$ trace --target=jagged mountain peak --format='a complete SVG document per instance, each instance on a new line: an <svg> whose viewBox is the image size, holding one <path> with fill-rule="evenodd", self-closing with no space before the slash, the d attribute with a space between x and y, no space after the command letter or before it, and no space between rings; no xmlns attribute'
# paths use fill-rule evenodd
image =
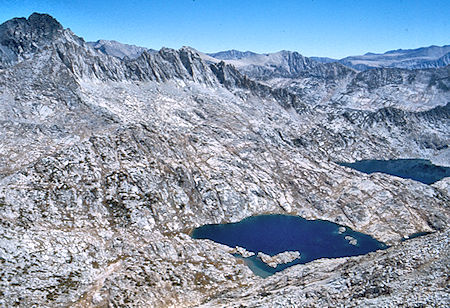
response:
<svg viewBox="0 0 450 308"><path fill-rule="evenodd" d="M11 25L26 27L30 27L36 30L41 30L47 32L50 30L62 30L63 28L62 26L55 18L48 14L44 13L40 13L34 12L28 18L20 17L10 19L0 25L0 27L7 26L13 26Z"/></svg>
<svg viewBox="0 0 450 308"><path fill-rule="evenodd" d="M0 25L0 67L8 66L16 62L25 55L36 51L43 46L53 42L63 35L64 29L60 23L54 18L47 14L33 13L27 18L14 18L5 22Z"/></svg>
<svg viewBox="0 0 450 308"><path fill-rule="evenodd" d="M74 78L93 78L101 80L144 80L165 81L169 79L181 79L209 83L214 83L213 76L208 66L201 58L197 51L190 47L184 47L179 50L163 48L157 53L151 50L143 50L138 56L131 58L126 56L122 58L109 54L78 37L68 29L64 29L54 18L46 14L34 14L27 19L23 18L10 20L1 26L0 39L0 67L5 68L14 66L16 63L34 58L26 64L30 69L38 64L50 67L63 65ZM98 44L118 45L122 43L114 42L99 41Z"/></svg>
<svg viewBox="0 0 450 308"><path fill-rule="evenodd" d="M51 29L62 30L63 28L62 26L55 18L48 14L44 13L40 13L34 12L29 16L28 21L29 22L31 26L38 28L38 27L42 29L43 26L46 29Z"/></svg>
<svg viewBox="0 0 450 308"><path fill-rule="evenodd" d="M36 42L43 39L48 40L54 39L63 29L62 25L54 18L47 14L33 13L27 18L14 18L5 22L0 25L0 43L3 45L14 47L13 42L24 43L22 42L31 41Z"/></svg>
<svg viewBox="0 0 450 308"><path fill-rule="evenodd" d="M190 46L183 46L178 50L183 50L188 51L192 53L197 53L198 55L199 51L198 50Z"/></svg>
<svg viewBox="0 0 450 308"><path fill-rule="evenodd" d="M182 54L187 55L194 58L201 58L200 53L200 52L193 48L189 46L183 46L179 49L175 49L167 47L163 47L156 53L164 57L170 56L170 55L174 56L178 56Z"/></svg>

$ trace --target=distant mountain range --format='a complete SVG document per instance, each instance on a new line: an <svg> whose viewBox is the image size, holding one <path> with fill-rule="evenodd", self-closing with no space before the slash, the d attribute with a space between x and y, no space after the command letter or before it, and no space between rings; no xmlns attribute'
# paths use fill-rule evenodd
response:
<svg viewBox="0 0 450 308"><path fill-rule="evenodd" d="M450 45L438 46L423 47L415 49L403 49L393 50L380 54L370 52L363 55L351 56L340 59L336 59L325 57L303 57L307 62L311 60L322 63L340 63L348 67L361 71L376 68L394 68L413 69L436 68L446 66L450 64ZM89 45L105 54L117 57L122 59L126 57L132 59L136 58L145 51L152 52L157 52L155 50L137 46L120 43L112 40L99 40L95 42L88 42ZM220 60L230 61L247 59L246 62L254 64L271 59L279 57L279 55L288 53L290 51L282 51L274 53L260 54L250 51L240 51L235 49L213 53L207 53L208 56Z"/></svg>
<svg viewBox="0 0 450 308"><path fill-rule="evenodd" d="M234 67L242 74L254 80L279 89L286 89L300 97L303 102L309 105L323 105L327 106L331 104L353 108L375 110L382 107L394 106L409 110L427 109L432 105L445 105L449 100L449 72L448 67L442 67L412 70L401 68L382 67L360 71L339 62L322 63L295 52L287 51L265 54L258 54L249 52L241 53L234 51L219 53L220 59L214 58L218 54L201 55L206 62L215 63L223 62Z"/></svg>
<svg viewBox="0 0 450 308"><path fill-rule="evenodd" d="M323 63L338 62L358 70L365 70L375 68L387 67L396 68L414 69L442 67L450 64L450 45L443 46L432 46L413 49L401 49L389 51L382 54L370 53L366 53L365 55L351 56L338 60L329 58L317 57L310 57L314 60Z"/></svg>
<svg viewBox="0 0 450 308"><path fill-rule="evenodd" d="M450 64L450 44L443 46L432 46L413 49L401 49L389 51L382 54L371 53L367 53L363 55L353 56L346 57L342 59L336 59L325 57L309 57L309 59L322 63L334 63L336 62L360 71L376 68L395 68L414 69L433 68L442 67ZM264 55L267 56L271 54L259 54L249 51L243 52L235 50L231 50L207 54L210 56L220 60L231 60L254 59ZM280 53L272 53L273 56Z"/></svg>

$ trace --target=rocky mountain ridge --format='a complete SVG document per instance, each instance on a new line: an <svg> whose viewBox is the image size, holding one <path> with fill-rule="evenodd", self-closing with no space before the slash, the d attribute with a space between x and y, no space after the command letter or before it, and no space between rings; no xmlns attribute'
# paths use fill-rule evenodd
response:
<svg viewBox="0 0 450 308"><path fill-rule="evenodd" d="M249 51L241 52L243 51L233 50L227 50L229 51L225 51L214 53L208 53L208 55L214 58L221 60L237 60L251 56L257 55L256 54L256 53Z"/></svg>
<svg viewBox="0 0 450 308"><path fill-rule="evenodd" d="M359 70L365 70L375 68L385 67L409 69L430 68L443 67L449 65L450 63L448 59L450 51L450 45L438 46L423 47L415 49L401 49L389 51L382 54L369 53L359 56L352 56L337 60L341 63Z"/></svg>
<svg viewBox="0 0 450 308"><path fill-rule="evenodd" d="M380 108L394 106L402 109L415 111L428 109L447 104L450 100L449 92L450 84L449 66L434 69L412 70L392 68L381 68L358 72L338 63L320 63L295 52L282 51L277 53L264 55L254 54L239 59L225 60L225 62L234 66L244 75L275 88L287 89L298 96L301 100L309 105L337 105L354 109L376 110ZM218 61L208 56L205 60L213 62Z"/></svg>
<svg viewBox="0 0 450 308"><path fill-rule="evenodd" d="M410 306L425 303L439 305L449 299L445 287L436 276L449 271L444 255L447 248L450 197L443 180L431 186L382 174L367 175L338 165L334 161L373 158L419 157L448 163L449 107L423 101L424 111L398 109L398 105L374 110L352 109L332 104L312 104L288 88L271 86L268 82L243 74L240 69L220 61L212 63L202 54L188 47L178 50L162 49L157 53L144 52L136 59L120 59L98 51L47 15L33 14L27 19L16 19L0 25L1 58L0 81L0 149L2 156L0 163L0 305L97 307L112 306L209 306L242 304L252 306L286 305L322 305L312 300L320 294L329 294L330 304L343 305L347 303L336 290L352 282L344 291L361 295L350 304L381 304L405 299ZM192 228L204 224L236 221L263 213L280 213L298 215L308 219L326 219L369 234L394 246L387 250L362 257L318 261L306 266L300 265L279 273L268 281L260 279L229 253L231 248L204 240L194 240L187 235ZM426 281L420 296L411 297L414 287L405 289L398 276L405 272L415 281ZM339 78L332 69L316 66L314 78ZM315 271L320 280L307 280L309 301L298 286ZM404 237L423 231L434 233L422 238L401 242ZM287 63L313 65L299 55L293 55ZM357 85L371 93L376 90L366 78ZM382 76L374 81L378 85L391 80ZM343 274L356 272L353 281ZM393 256L395 261L386 265L387 256ZM411 81L411 88L420 83L420 79ZM290 297L282 298L289 290L295 290ZM362 270L377 265L372 273ZM394 278L387 293L385 285Z"/></svg>
<svg viewBox="0 0 450 308"><path fill-rule="evenodd" d="M238 69L240 73L252 79L276 88L286 89L295 94L304 102L310 105L320 104L325 105L333 104L356 109L362 109L375 110L380 108L393 106L408 110L424 110L446 104L450 101L449 90L449 69L443 61L448 55L437 61L442 64L442 68L426 70L418 70L387 68L380 68L358 73L338 63L320 63L310 58L304 57L296 52L283 51L271 54L259 54L248 52L230 51L206 55L191 49L194 53L199 54L206 63L218 64L222 60ZM414 50L402 50L389 52L385 54L395 54L423 56L431 57L441 53L445 46L432 53L431 47ZM438 63L427 65L418 66L418 68L439 67Z"/></svg>
<svg viewBox="0 0 450 308"><path fill-rule="evenodd" d="M138 57L145 51L152 52L156 52L156 50L146 48L133 45L125 44L112 40L98 40L95 42L88 42L89 45L107 55L115 56L121 59L134 59Z"/></svg>

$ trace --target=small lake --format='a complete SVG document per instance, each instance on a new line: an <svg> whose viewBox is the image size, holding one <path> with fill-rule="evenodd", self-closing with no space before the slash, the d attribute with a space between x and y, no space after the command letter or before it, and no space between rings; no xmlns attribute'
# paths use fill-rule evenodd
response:
<svg viewBox="0 0 450 308"><path fill-rule="evenodd" d="M324 220L307 220L297 216L281 215L261 215L247 218L237 223L204 225L193 230L192 237L196 239L209 239L233 248L237 246L242 247L256 255L245 258L238 254L234 255L244 260L254 273L262 277L266 277L293 265L306 263L321 258L333 258L362 255L380 249L385 249L387 246L368 235L354 231L349 228ZM265 263L257 256L258 252L273 256L286 251L296 251L300 252L300 257L288 263L280 264L274 268Z"/></svg>
<svg viewBox="0 0 450 308"><path fill-rule="evenodd" d="M395 160L363 160L350 163L340 162L339 164L368 174L378 172L418 181L427 184L431 184L445 177L450 177L450 168L448 167L439 166L432 164L429 160L419 159L399 159Z"/></svg>

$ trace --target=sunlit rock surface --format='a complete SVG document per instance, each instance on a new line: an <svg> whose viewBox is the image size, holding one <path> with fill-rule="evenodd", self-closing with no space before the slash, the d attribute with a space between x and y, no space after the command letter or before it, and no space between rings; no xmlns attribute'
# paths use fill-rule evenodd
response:
<svg viewBox="0 0 450 308"><path fill-rule="evenodd" d="M398 303L436 306L449 302L447 289L449 196L445 185L428 185L380 174L367 175L336 165L333 161L411 157L449 163L449 105L438 107L448 100L448 89L437 91L420 106L420 98L406 111L397 109L395 100L388 109L348 110L332 104L318 107L287 89L271 87L248 78L231 65L207 63L195 50L186 47L179 50L163 49L157 53L144 52L135 60L124 60L106 55L92 48L48 15L34 14L27 19L14 19L0 26L0 306L61 306L90 307L113 306L186 307L199 305L296 306L394 305ZM289 213L312 219L325 219L348 226L394 246L387 250L360 257L316 261L309 265L299 265L265 280L256 276L223 245L191 239L188 234L192 228L205 224L236 221L260 213ZM375 88L367 86L365 94L389 86L389 79L374 78ZM399 243L403 237L418 232L435 232L430 235ZM421 89L422 83L411 79L408 89ZM375 107L387 105L378 101L379 95L371 95ZM358 93L347 97L353 105L359 102ZM428 78L431 71L418 71L416 75ZM365 88L366 81L358 79Z"/></svg>
<svg viewBox="0 0 450 308"><path fill-rule="evenodd" d="M280 253L273 256L268 255L261 252L258 253L258 257L265 263L270 266L275 268L276 267L280 264L284 264L289 263L299 258L300 258L300 253L297 251L287 251Z"/></svg>

